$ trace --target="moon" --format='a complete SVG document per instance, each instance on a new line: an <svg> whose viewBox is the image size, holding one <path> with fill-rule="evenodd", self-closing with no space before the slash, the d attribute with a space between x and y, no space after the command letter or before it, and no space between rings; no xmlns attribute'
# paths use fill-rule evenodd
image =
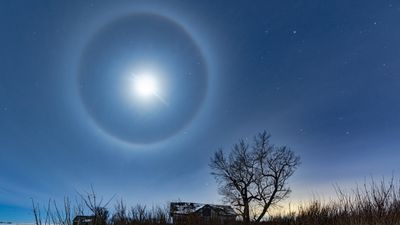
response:
<svg viewBox="0 0 400 225"><path fill-rule="evenodd" d="M140 76L135 76L134 83L134 88L137 94L141 97L145 98L152 97L156 96L157 86L156 80L152 77L148 75L138 75Z"/></svg>
<svg viewBox="0 0 400 225"><path fill-rule="evenodd" d="M158 85L157 81L153 75L149 74L141 74L137 75L133 74L132 84L132 88L138 96L142 98L146 98L153 97L157 95Z"/></svg>
<svg viewBox="0 0 400 225"><path fill-rule="evenodd" d="M160 92L161 86L160 88L160 83L156 76L154 74L148 73L145 73L141 74L137 74L139 75L134 74L132 75L131 84L131 88L137 98L143 102L148 102L155 99L159 100L159 101L167 106L169 106L167 102L161 94Z"/></svg>
<svg viewBox="0 0 400 225"><path fill-rule="evenodd" d="M83 50L79 64L77 83L80 99L89 116L97 127L111 138L132 144L146 145L160 142L174 136L191 123L202 107L208 92L208 62L204 56L201 48L189 32L178 22L164 16L148 13L124 15L105 25L94 34Z"/></svg>

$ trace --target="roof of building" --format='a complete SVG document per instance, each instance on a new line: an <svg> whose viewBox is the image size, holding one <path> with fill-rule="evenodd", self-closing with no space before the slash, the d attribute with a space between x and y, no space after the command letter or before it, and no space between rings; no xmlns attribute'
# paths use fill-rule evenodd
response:
<svg viewBox="0 0 400 225"><path fill-rule="evenodd" d="M206 204L199 203L181 202L172 202L170 206L170 210L171 214L179 214L183 215L190 214L197 212L200 210L204 207L209 207L216 211L219 215L226 216L236 216L235 212L231 206L224 205Z"/></svg>

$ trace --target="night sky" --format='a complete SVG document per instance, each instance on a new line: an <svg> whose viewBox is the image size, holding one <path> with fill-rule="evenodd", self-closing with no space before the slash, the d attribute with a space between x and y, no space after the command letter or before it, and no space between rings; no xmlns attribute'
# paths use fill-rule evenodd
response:
<svg viewBox="0 0 400 225"><path fill-rule="evenodd" d="M387 0L289 1L276 0L240 1L13 1L0 2L0 221L32 222L31 198L44 203L50 198L61 199L89 189L92 184L98 194L106 198L116 194L130 204L165 204L169 201L184 201L220 203L216 185L208 167L209 158L218 147L228 148L240 138L251 139L254 134L265 129L272 134L272 143L290 146L302 159L302 165L291 180L292 193L290 201L294 202L309 199L316 195L326 196L333 192L332 184L352 185L371 176L392 176L400 173L400 2ZM149 75L154 89L150 93L136 93L135 81Z"/></svg>

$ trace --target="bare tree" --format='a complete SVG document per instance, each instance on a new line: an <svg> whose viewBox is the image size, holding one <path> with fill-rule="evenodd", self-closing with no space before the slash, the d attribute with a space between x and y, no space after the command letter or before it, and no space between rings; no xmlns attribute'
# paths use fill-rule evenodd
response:
<svg viewBox="0 0 400 225"><path fill-rule="evenodd" d="M109 212L107 209L107 207L113 199L114 199L115 195L110 198L105 204L103 200L103 198L98 199L98 197L95 192L93 186L91 186L91 191L84 194L82 194L78 192L78 194L81 198L82 201L87 208L92 212L94 217L94 221L93 224L96 225L107 225L108 220L109 216Z"/></svg>
<svg viewBox="0 0 400 225"><path fill-rule="evenodd" d="M234 206L241 215L245 223L251 222L250 213L253 212L253 220L259 222L265 215L270 207L274 206L289 195L290 189L287 182L299 165L300 163L300 158L286 146L280 147L276 147L269 143L270 135L265 131L257 134L254 138L254 142L251 146L245 140L241 139L238 143L233 145L231 152L227 155L220 149L216 151L209 164L213 174L219 184L219 193L224 196L224 200Z"/></svg>
<svg viewBox="0 0 400 225"><path fill-rule="evenodd" d="M257 189L257 197L255 200L262 209L256 220L258 222L263 218L270 207L275 205L283 199L287 198L291 191L290 187L288 185L288 180L293 174L300 164L300 157L296 155L292 150L286 146L278 147L273 146L269 142L270 135L265 131L257 134L254 139L254 144L253 151L255 155L256 165L256 169L255 185Z"/></svg>

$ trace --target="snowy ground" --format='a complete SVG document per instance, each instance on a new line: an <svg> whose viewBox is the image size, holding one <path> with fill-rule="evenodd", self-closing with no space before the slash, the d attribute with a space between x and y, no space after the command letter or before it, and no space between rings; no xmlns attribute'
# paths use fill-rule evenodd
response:
<svg viewBox="0 0 400 225"><path fill-rule="evenodd" d="M33 223L21 223L7 222L0 221L0 225L36 225Z"/></svg>

